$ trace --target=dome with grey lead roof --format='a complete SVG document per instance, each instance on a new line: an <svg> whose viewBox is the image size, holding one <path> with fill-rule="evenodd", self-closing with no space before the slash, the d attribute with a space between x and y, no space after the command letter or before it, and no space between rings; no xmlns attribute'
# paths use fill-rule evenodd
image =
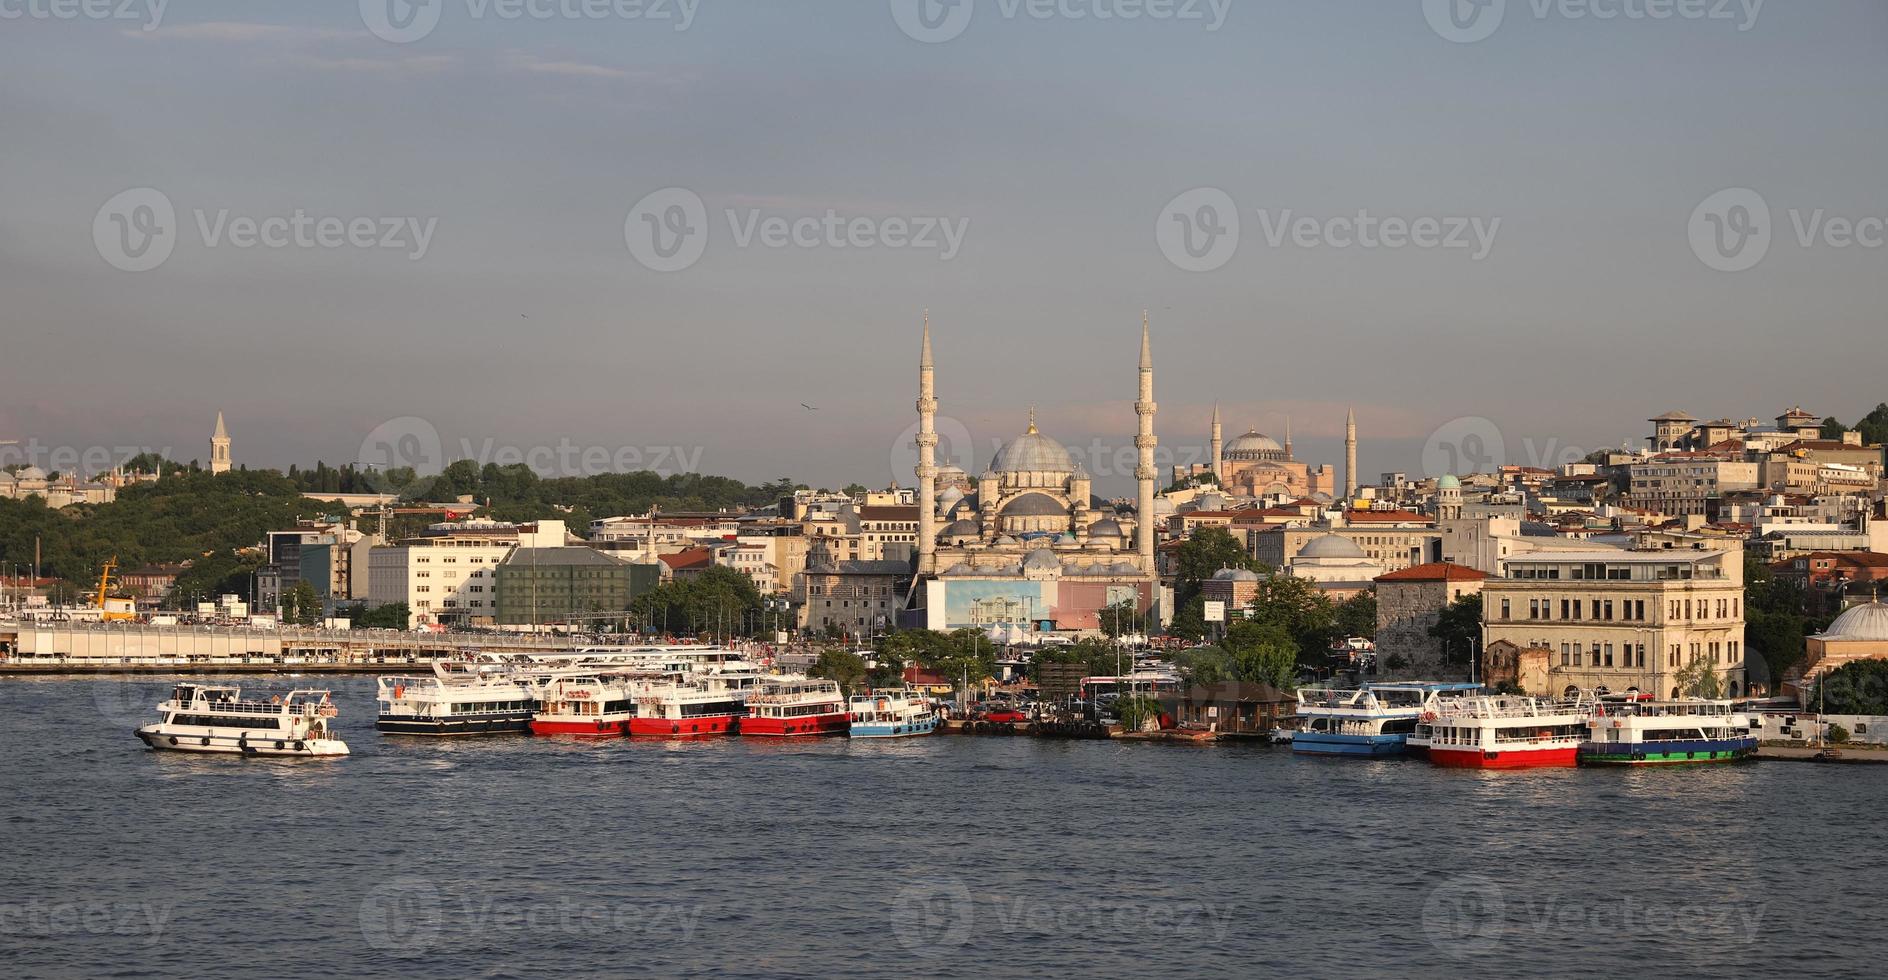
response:
<svg viewBox="0 0 1888 980"><path fill-rule="evenodd" d="M997 473L1036 472L1067 473L1075 474L1076 468L1067 449L1054 439L1040 433L1033 424L1028 431L1002 447L993 458L990 469Z"/></svg>
<svg viewBox="0 0 1888 980"><path fill-rule="evenodd" d="M48 479L47 473L43 470L35 465L30 465L17 473L17 479L21 481L29 481L44 480Z"/></svg>
<svg viewBox="0 0 1888 980"><path fill-rule="evenodd" d="M1043 516L1059 516L1067 513L1067 508L1053 497L1038 492L1024 493L1005 504L1000 510L1001 516L1018 517Z"/></svg>
<svg viewBox="0 0 1888 980"><path fill-rule="evenodd" d="M1088 534L1092 537L1120 537L1125 533L1119 522L1111 518L1105 518L1092 524L1088 528Z"/></svg>
<svg viewBox="0 0 1888 980"><path fill-rule="evenodd" d="M1222 452L1225 459L1233 461L1267 459L1283 455L1283 448L1277 441L1255 430L1249 430L1225 445Z"/></svg>
<svg viewBox="0 0 1888 980"><path fill-rule="evenodd" d="M1858 641L1888 641L1888 604L1876 601L1852 608L1835 619L1820 638L1827 639Z"/></svg>
<svg viewBox="0 0 1888 980"><path fill-rule="evenodd" d="M978 526L975 522L968 520L957 520L943 530L942 535L947 537L976 536L979 532Z"/></svg>
<svg viewBox="0 0 1888 980"><path fill-rule="evenodd" d="M973 574L973 571L969 565L964 563L957 563L941 574L945 576L961 576Z"/></svg>
<svg viewBox="0 0 1888 980"><path fill-rule="evenodd" d="M1039 548L1030 552L1025 558L1022 566L1024 570L1059 570L1061 566L1060 559L1050 550L1046 548Z"/></svg>
<svg viewBox="0 0 1888 980"><path fill-rule="evenodd" d="M1303 559L1368 559L1367 553L1352 541L1340 535L1334 534L1327 534L1309 541L1298 553L1297 557Z"/></svg>

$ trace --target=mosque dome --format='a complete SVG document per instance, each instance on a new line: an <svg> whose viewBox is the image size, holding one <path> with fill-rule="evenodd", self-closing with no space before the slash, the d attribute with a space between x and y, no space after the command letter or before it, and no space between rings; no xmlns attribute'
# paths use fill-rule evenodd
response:
<svg viewBox="0 0 1888 980"><path fill-rule="evenodd" d="M997 473L1031 472L1076 473L1076 468L1067 449L1054 439L1040 433L1032 422L1027 432L1001 448L993 459L989 469Z"/></svg>
<svg viewBox="0 0 1888 980"><path fill-rule="evenodd" d="M1056 539L1057 545L1074 545L1078 543L1075 535L1071 532L1065 532Z"/></svg>
<svg viewBox="0 0 1888 980"><path fill-rule="evenodd" d="M1032 570L1059 570L1061 566L1060 560L1049 548L1038 548L1028 553L1023 562L1023 569L1027 571Z"/></svg>
<svg viewBox="0 0 1888 980"><path fill-rule="evenodd" d="M960 519L947 526L942 532L943 537L957 537L974 536L979 534L979 526L973 521L965 519Z"/></svg>
<svg viewBox="0 0 1888 980"><path fill-rule="evenodd" d="M1259 580L1259 576L1255 572L1245 569L1223 568L1212 576L1214 580L1241 582L1255 582Z"/></svg>
<svg viewBox="0 0 1888 980"><path fill-rule="evenodd" d="M1369 558L1365 551L1349 539L1337 534L1327 534L1311 540L1298 553L1297 558L1306 559L1347 560Z"/></svg>
<svg viewBox="0 0 1888 980"><path fill-rule="evenodd" d="M1046 494L1033 492L1023 494L1006 503L1000 510L1000 515L1008 517L1040 517L1065 515L1068 509L1054 498Z"/></svg>
<svg viewBox="0 0 1888 980"><path fill-rule="evenodd" d="M1462 484L1459 478L1452 474L1445 474L1438 479L1437 483L1438 489L1453 489L1458 490L1462 488Z"/></svg>
<svg viewBox="0 0 1888 980"><path fill-rule="evenodd" d="M1235 438L1225 445L1222 454L1225 459L1234 461L1253 460L1282 459L1284 455L1283 447L1275 440L1255 430L1250 430Z"/></svg>
<svg viewBox="0 0 1888 980"><path fill-rule="evenodd" d="M1002 547L1015 547L1019 542L1015 537L1008 535L1002 535L993 543L997 546Z"/></svg>
<svg viewBox="0 0 1888 980"><path fill-rule="evenodd" d="M47 473L43 470L35 465L30 465L17 473L17 479L21 481L27 481L44 480L48 479Z"/></svg>
<svg viewBox="0 0 1888 980"><path fill-rule="evenodd" d="M1105 518L1090 525L1088 531L1089 537L1123 537L1124 531L1119 522L1111 518Z"/></svg>
<svg viewBox="0 0 1888 980"><path fill-rule="evenodd" d="M1888 604L1877 601L1855 607L1840 615L1820 637L1826 639L1865 641L1888 641Z"/></svg>
<svg viewBox="0 0 1888 980"><path fill-rule="evenodd" d="M967 563L957 563L941 574L945 576L961 576L974 574L972 569Z"/></svg>

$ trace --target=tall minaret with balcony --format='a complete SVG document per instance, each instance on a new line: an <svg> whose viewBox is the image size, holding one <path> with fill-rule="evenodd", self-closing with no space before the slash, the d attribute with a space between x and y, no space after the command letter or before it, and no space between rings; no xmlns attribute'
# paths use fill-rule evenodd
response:
<svg viewBox="0 0 1888 980"><path fill-rule="evenodd" d="M1139 560L1144 571L1151 574L1155 571L1155 450L1158 444L1154 431L1154 419L1157 409L1154 397L1150 331L1147 314L1144 310L1142 343L1140 356L1138 396L1134 407L1140 423L1135 445L1139 451L1139 463L1136 473L1139 482L1136 521Z"/></svg>
<svg viewBox="0 0 1888 980"><path fill-rule="evenodd" d="M916 405L919 416L919 431L917 435L918 459L916 474L918 481L918 576L928 576L936 573L936 482L937 472L935 453L939 440L935 427L935 418L938 405L934 382L934 366L927 310L924 317L919 375L920 392Z"/></svg>
<svg viewBox="0 0 1888 980"><path fill-rule="evenodd" d="M227 432L223 415L219 411L211 442L211 452L209 471L213 474L227 473L231 468L231 440Z"/></svg>

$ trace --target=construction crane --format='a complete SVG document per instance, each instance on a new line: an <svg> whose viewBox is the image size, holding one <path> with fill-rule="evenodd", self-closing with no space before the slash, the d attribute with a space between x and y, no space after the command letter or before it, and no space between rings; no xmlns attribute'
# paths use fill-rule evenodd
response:
<svg viewBox="0 0 1888 980"><path fill-rule="evenodd" d="M101 620L108 622L134 621L136 619L135 600L111 598L109 594L112 582L112 577L118 566L116 555L103 564L96 599L96 607L99 611Z"/></svg>

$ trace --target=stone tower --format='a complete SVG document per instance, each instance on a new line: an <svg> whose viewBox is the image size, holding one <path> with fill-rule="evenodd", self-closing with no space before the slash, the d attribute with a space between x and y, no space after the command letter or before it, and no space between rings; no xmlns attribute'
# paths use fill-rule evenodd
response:
<svg viewBox="0 0 1888 980"><path fill-rule="evenodd" d="M1211 425L1209 445L1211 470L1216 484L1223 487L1224 483L1223 452L1223 432L1219 404L1215 403Z"/></svg>
<svg viewBox="0 0 1888 980"><path fill-rule="evenodd" d="M1354 500L1358 489L1357 464L1357 426L1353 406L1349 411L1346 425L1345 452L1344 490L1346 502Z"/></svg>
<svg viewBox="0 0 1888 980"><path fill-rule="evenodd" d="M212 474L220 474L228 472L231 468L231 440L227 432L223 415L219 411L211 441L211 452L209 469Z"/></svg>
<svg viewBox="0 0 1888 980"><path fill-rule="evenodd" d="M936 468L935 451L939 441L935 426L935 419L938 403L935 396L934 366L927 310L924 315L919 373L919 395L916 405L919 416L917 479L919 496L918 534L919 552L918 576L926 576L936 574Z"/></svg>

